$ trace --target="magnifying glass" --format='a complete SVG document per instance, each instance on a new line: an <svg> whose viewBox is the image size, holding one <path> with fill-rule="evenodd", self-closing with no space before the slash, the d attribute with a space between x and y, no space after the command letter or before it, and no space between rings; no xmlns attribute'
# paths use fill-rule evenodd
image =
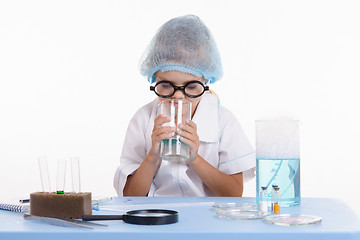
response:
<svg viewBox="0 0 360 240"><path fill-rule="evenodd" d="M81 220L87 221L110 220L122 220L127 223L133 224L144 225L159 225L170 224L178 222L178 211L159 209L147 209L145 210L139 210L129 211L121 215L84 215Z"/></svg>

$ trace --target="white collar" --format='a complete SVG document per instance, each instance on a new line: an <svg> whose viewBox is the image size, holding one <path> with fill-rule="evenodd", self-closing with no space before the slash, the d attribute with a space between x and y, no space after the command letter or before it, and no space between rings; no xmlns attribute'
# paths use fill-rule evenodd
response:
<svg viewBox="0 0 360 240"><path fill-rule="evenodd" d="M195 113L192 120L197 126L197 131L200 141L207 142L217 142L219 138L219 102L218 98L214 95L210 93L205 93L200 101L198 105Z"/></svg>

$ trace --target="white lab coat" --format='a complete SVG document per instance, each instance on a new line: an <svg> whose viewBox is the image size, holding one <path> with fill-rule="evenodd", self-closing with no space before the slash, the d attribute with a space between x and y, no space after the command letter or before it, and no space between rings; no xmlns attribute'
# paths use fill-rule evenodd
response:
<svg viewBox="0 0 360 240"><path fill-rule="evenodd" d="M198 154L217 169L227 174L232 174L243 172L244 182L255 176L254 173L256 164L254 151L243 131L237 119L231 112L220 105L217 97L209 93L203 95L192 120L197 124L197 131L200 141ZM129 124L120 160L120 165L117 170L114 179L114 186L119 196L123 196L123 191L128 175L133 174L147 155L151 147L151 135L154 124L154 119L157 115L157 107L159 100L157 99L144 106L136 112ZM204 185L202 181L190 167L184 163L174 163L163 160L154 178L148 196L214 196L213 192Z"/></svg>

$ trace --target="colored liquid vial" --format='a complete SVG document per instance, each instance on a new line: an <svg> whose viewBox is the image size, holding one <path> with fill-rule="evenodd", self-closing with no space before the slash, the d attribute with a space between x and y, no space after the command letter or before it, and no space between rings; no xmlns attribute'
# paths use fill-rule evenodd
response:
<svg viewBox="0 0 360 240"><path fill-rule="evenodd" d="M272 195L271 197L272 209L271 207L272 211L272 214L280 214L280 207L281 197L279 189L279 187L274 186L271 195Z"/></svg>

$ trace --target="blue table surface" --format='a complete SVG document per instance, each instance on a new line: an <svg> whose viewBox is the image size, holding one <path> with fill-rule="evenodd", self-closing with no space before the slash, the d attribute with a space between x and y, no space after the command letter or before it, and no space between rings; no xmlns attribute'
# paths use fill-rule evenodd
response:
<svg viewBox="0 0 360 240"><path fill-rule="evenodd" d="M22 213L0 211L0 239L102 239L177 239L277 239L360 239L360 219L351 208L338 199L320 198L303 198L300 206L281 209L281 213L294 213L318 216L322 218L322 223L308 226L280 226L269 224L262 220L231 220L219 219L212 207L213 203L228 202L255 202L254 198L188 197L175 198L167 197L162 198L130 197L115 197L99 211L93 211L93 214L120 214L123 210L150 209L158 208L175 210L179 212L179 223L164 225L134 225L115 220L97 222L108 225L108 227L96 227L92 229L73 227L61 227L35 221L25 221Z"/></svg>

